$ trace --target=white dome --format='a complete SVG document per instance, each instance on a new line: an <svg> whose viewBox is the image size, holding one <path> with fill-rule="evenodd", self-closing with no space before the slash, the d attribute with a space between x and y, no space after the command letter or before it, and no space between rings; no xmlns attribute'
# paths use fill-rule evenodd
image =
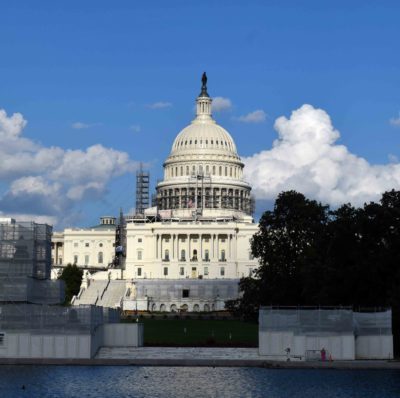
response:
<svg viewBox="0 0 400 398"><path fill-rule="evenodd" d="M194 152L197 154L203 153L220 154L231 156L238 157L235 143L229 133L222 127L216 124L214 120L204 121L198 121L196 118L191 124L183 129L176 137L172 146L171 154L172 156L189 154Z"/></svg>

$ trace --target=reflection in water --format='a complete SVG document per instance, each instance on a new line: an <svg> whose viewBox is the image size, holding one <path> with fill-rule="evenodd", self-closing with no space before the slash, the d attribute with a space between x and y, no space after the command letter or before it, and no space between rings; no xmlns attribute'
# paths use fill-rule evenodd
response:
<svg viewBox="0 0 400 398"><path fill-rule="evenodd" d="M229 397L308 398L312 397L335 398L400 398L400 371L291 370L279 370L252 368L171 367L163 367L53 366L0 366L0 397L56 398L73 397L79 398L94 397L186 397Z"/></svg>

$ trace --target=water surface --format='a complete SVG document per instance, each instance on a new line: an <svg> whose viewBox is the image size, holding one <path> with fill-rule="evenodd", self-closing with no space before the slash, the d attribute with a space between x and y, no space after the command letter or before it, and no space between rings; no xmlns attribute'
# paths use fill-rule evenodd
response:
<svg viewBox="0 0 400 398"><path fill-rule="evenodd" d="M178 367L66 366L0 366L0 397L58 398L115 397L169 397L173 398L218 397L310 398L314 397L333 398L400 398L400 370L313 370L242 368Z"/></svg>

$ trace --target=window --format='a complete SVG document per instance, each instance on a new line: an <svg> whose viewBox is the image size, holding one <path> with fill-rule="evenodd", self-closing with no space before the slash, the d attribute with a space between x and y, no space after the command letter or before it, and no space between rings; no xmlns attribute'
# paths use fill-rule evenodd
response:
<svg viewBox="0 0 400 398"><path fill-rule="evenodd" d="M78 255L74 255L74 259L73 263L76 265L78 262Z"/></svg>
<svg viewBox="0 0 400 398"><path fill-rule="evenodd" d="M100 242L99 247L103 247L103 243L101 243Z"/></svg>
<svg viewBox="0 0 400 398"><path fill-rule="evenodd" d="M60 266L62 263L62 259L63 258L59 257L59 262L58 262Z"/></svg>
<svg viewBox="0 0 400 398"><path fill-rule="evenodd" d="M84 260L85 258L85 265L88 265L89 263L89 255L85 255Z"/></svg>
<svg viewBox="0 0 400 398"><path fill-rule="evenodd" d="M212 174L215 175L215 172L216 170L214 165L212 169Z"/></svg>
<svg viewBox="0 0 400 398"><path fill-rule="evenodd" d="M141 276L142 274L142 268L138 267L140 268L137 268L137 276Z"/></svg>
<svg viewBox="0 0 400 398"><path fill-rule="evenodd" d="M208 263L209 259L209 251L207 248L205 251L205 261L207 261Z"/></svg>
<svg viewBox="0 0 400 398"><path fill-rule="evenodd" d="M221 257L220 261L226 261L226 259L225 250L221 250Z"/></svg>
<svg viewBox="0 0 400 398"><path fill-rule="evenodd" d="M227 176L227 167L225 167L225 176Z"/></svg>
<svg viewBox="0 0 400 398"><path fill-rule="evenodd" d="M193 254L192 261L197 261L197 250L195 250L197 249L193 250Z"/></svg>
<svg viewBox="0 0 400 398"><path fill-rule="evenodd" d="M169 251L167 248L165 251L164 257L164 261L169 261Z"/></svg>
<svg viewBox="0 0 400 398"><path fill-rule="evenodd" d="M207 276L209 275L208 267L204 267L204 275Z"/></svg>
<svg viewBox="0 0 400 398"><path fill-rule="evenodd" d="M222 166L219 166L219 174L221 177L222 173Z"/></svg>
<svg viewBox="0 0 400 398"><path fill-rule="evenodd" d="M222 267L220 269L220 276L225 276L225 269L226 268Z"/></svg>
<svg viewBox="0 0 400 398"><path fill-rule="evenodd" d="M103 263L103 252L99 252L98 255L98 263L101 264Z"/></svg>
<svg viewBox="0 0 400 398"><path fill-rule="evenodd" d="M181 256L180 260L182 261L186 261L186 253L184 249L182 250L181 251Z"/></svg>
<svg viewBox="0 0 400 398"><path fill-rule="evenodd" d="M142 242L142 238L138 238L138 243L141 243Z"/></svg>
<svg viewBox="0 0 400 398"><path fill-rule="evenodd" d="M89 243L85 243L85 247L89 247Z"/></svg>
<svg viewBox="0 0 400 398"><path fill-rule="evenodd" d="M184 267L180 267L180 276L184 276Z"/></svg>
<svg viewBox="0 0 400 398"><path fill-rule="evenodd" d="M186 175L189 175L189 166L186 166Z"/></svg>
<svg viewBox="0 0 400 398"><path fill-rule="evenodd" d="M168 267L164 267L163 271L163 275L166 276L168 275Z"/></svg>
<svg viewBox="0 0 400 398"><path fill-rule="evenodd" d="M142 252L143 251L139 250L137 252L137 258L138 260L142 260Z"/></svg>
<svg viewBox="0 0 400 398"><path fill-rule="evenodd" d="M189 291L190 293L189 289L183 289L182 292L182 298L189 298Z"/></svg>
<svg viewBox="0 0 400 398"><path fill-rule="evenodd" d="M5 333L0 333L0 346L4 346L5 344Z"/></svg>

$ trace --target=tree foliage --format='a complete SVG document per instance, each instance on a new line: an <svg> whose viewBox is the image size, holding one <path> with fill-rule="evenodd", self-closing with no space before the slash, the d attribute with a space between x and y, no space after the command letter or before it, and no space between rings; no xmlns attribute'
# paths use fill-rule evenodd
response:
<svg viewBox="0 0 400 398"><path fill-rule="evenodd" d="M260 219L259 230L252 239L251 246L253 255L258 258L260 266L252 277L243 278L240 283L241 298L227 303L231 311L248 318L255 316L260 305L340 305L360 307L392 306L395 314L400 313L400 192L392 190L383 194L379 203L370 202L361 208L354 208L349 203L333 210L294 191L282 192L277 198L272 211L266 211Z"/></svg>
<svg viewBox="0 0 400 398"><path fill-rule="evenodd" d="M74 264L68 264L63 270L62 274L60 275L59 279L64 280L65 284L65 303L70 303L73 296L78 294L79 292L82 279L83 271Z"/></svg>

